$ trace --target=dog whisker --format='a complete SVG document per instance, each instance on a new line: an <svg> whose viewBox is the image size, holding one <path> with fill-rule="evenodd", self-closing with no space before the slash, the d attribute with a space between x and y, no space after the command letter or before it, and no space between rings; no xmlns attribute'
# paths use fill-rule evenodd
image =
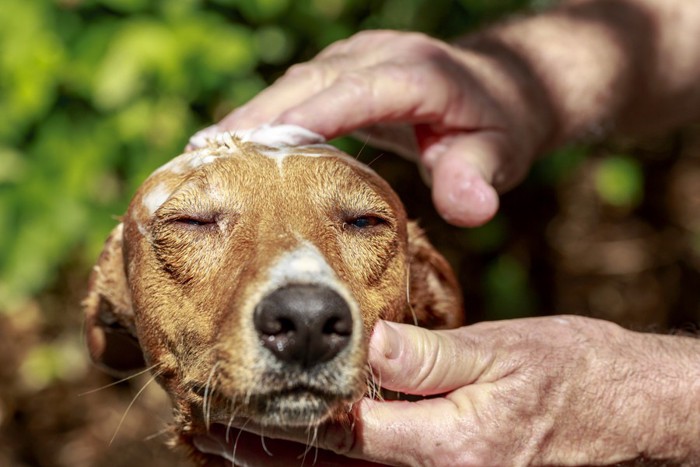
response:
<svg viewBox="0 0 700 467"><path fill-rule="evenodd" d="M305 444L305 449L303 453L296 458L301 459L301 466L303 466L307 455L314 446L312 444L316 442L317 438L316 438L318 427L316 426L309 425L306 430L307 438ZM312 436L312 430L314 434Z"/></svg>
<svg viewBox="0 0 700 467"><path fill-rule="evenodd" d="M167 427L154 433L143 439L146 441L150 441L154 440L154 439L170 433L171 429L171 428Z"/></svg>
<svg viewBox="0 0 700 467"><path fill-rule="evenodd" d="M365 378L366 396L371 399L376 399L379 391L375 374L373 373L369 364L366 364Z"/></svg>
<svg viewBox="0 0 700 467"><path fill-rule="evenodd" d="M318 431L319 427L317 425L314 430L314 436L312 441L312 445L315 449L314 454L313 466L314 465L316 464L318 460L319 448Z"/></svg>
<svg viewBox="0 0 700 467"><path fill-rule="evenodd" d="M205 419L205 426L209 429L210 424L210 420L212 401L214 389L212 383L212 381L215 376L216 370L220 364L220 361L217 361L212 367L205 388L203 404L203 415Z"/></svg>
<svg viewBox="0 0 700 467"><path fill-rule="evenodd" d="M124 382L128 381L141 375L147 373L156 368L161 364L157 363L150 367L128 376L113 382L100 387L83 392L78 394L78 397L81 397L95 393L103 390L117 385Z"/></svg>
<svg viewBox="0 0 700 467"><path fill-rule="evenodd" d="M359 160L360 157L365 148L367 147L370 136L368 132L367 134L365 134L364 140L362 145L355 157L356 160Z"/></svg>
<svg viewBox="0 0 700 467"><path fill-rule="evenodd" d="M383 152L379 154L366 165L369 167L371 167L373 163L380 159L381 157L385 155Z"/></svg>
<svg viewBox="0 0 700 467"><path fill-rule="evenodd" d="M143 386L132 399L121 418L115 431L108 444L108 446L111 446L117 435L131 408L134 404L138 398L153 381L155 381L158 376L161 374L157 372L153 374L153 375Z"/></svg>
<svg viewBox="0 0 700 467"><path fill-rule="evenodd" d="M225 440L228 444L230 441L230 433L232 428L234 428L234 421L237 415L238 410L236 409L235 400L230 400L230 414L229 419L226 424ZM251 420L247 419L246 424Z"/></svg>
<svg viewBox="0 0 700 467"><path fill-rule="evenodd" d="M368 363L365 366L366 371L365 372L365 396L372 399L375 391L374 382L374 378Z"/></svg>
<svg viewBox="0 0 700 467"><path fill-rule="evenodd" d="M261 440L261 444L264 451L268 456L273 457L273 455L266 445L265 438L264 434L261 434L260 438Z"/></svg>
<svg viewBox="0 0 700 467"><path fill-rule="evenodd" d="M235 412L232 405L231 410L231 414L229 419L227 423L227 426L225 434L225 440L227 444L229 441L230 429L231 431L232 426L235 416Z"/></svg>
<svg viewBox="0 0 700 467"><path fill-rule="evenodd" d="M407 266L406 271L406 303L409 310L413 319L414 325L418 326L418 321L417 316L411 302L410 291L411 293L411 271L410 266Z"/></svg>
<svg viewBox="0 0 700 467"><path fill-rule="evenodd" d="M231 459L233 465L235 466L236 462L235 461L236 454L238 443L240 439L241 436L245 430L245 428L250 420L251 419L248 419L239 430L239 432L234 442Z"/></svg>

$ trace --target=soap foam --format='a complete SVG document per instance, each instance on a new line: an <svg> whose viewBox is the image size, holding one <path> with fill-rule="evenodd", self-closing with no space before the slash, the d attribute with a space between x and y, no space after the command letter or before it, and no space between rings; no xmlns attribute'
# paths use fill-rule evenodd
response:
<svg viewBox="0 0 700 467"><path fill-rule="evenodd" d="M203 148L211 144L225 144L233 136L244 142L250 142L274 148L281 148L312 145L325 143L325 138L319 134L297 125L273 125L267 124L253 129L230 131L223 131L216 125L201 130L191 137L189 141L189 146L194 149Z"/></svg>

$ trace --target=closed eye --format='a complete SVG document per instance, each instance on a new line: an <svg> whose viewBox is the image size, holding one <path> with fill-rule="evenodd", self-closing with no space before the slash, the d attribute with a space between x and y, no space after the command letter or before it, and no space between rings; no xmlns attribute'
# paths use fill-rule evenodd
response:
<svg viewBox="0 0 700 467"><path fill-rule="evenodd" d="M192 218L182 218L184 219L179 219L175 220L175 222L192 226L201 226L215 223L212 221L204 220Z"/></svg>
<svg viewBox="0 0 700 467"><path fill-rule="evenodd" d="M187 215L181 216L175 217L169 220L169 223L179 226L187 228L193 228L216 227L218 222L214 216L205 216Z"/></svg>
<svg viewBox="0 0 700 467"><path fill-rule="evenodd" d="M382 225L386 224L388 222L386 220L380 217L371 215L366 215L362 216L353 217L349 218L344 221L344 225L352 228L361 229L368 229Z"/></svg>

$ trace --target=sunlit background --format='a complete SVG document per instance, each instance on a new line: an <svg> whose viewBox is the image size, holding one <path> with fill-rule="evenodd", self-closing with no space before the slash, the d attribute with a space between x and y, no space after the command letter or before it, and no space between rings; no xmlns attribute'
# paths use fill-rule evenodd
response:
<svg viewBox="0 0 700 467"><path fill-rule="evenodd" d="M446 40L513 13L545 7L550 1L502 0L55 0L3 0L0 9L0 466L175 466L180 457L163 447L168 414L167 403L158 388L148 386L127 413L127 406L149 378L143 377L89 394L82 393L115 381L90 367L84 347L80 306L91 267L105 239L137 186L152 170L179 153L190 135L256 94L293 63L310 58L324 46L362 29L385 28L423 31ZM539 162L524 185L504 197L502 214L481 229L463 230L446 226L433 211L429 195L413 165L350 140L337 142L344 150L360 156L390 181L401 194L412 217L417 217L456 269L464 289L468 316L471 321L559 313L578 313L611 319L640 330L692 329L700 320L700 141L698 129L688 128L663 138L569 147Z"/></svg>

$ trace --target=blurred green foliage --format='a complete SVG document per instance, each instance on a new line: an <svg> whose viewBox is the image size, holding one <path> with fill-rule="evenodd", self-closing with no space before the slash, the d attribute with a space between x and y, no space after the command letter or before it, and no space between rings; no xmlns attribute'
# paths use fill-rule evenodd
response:
<svg viewBox="0 0 700 467"><path fill-rule="evenodd" d="M486 306L489 312L489 319L508 319L531 316L537 314L535 295L530 286L527 269L518 259L508 254L500 255L487 269L484 279Z"/></svg>
<svg viewBox="0 0 700 467"><path fill-rule="evenodd" d="M0 222L0 310L12 310L46 286L69 259L91 263L135 188L153 169L179 153L189 135L253 96L294 62L310 58L325 45L365 28L393 28L423 31L444 39L457 35L516 9L544 7L550 1L504 0L16 0L3 0L0 10ZM522 282L522 267L507 261L496 264L493 274L509 278L518 288ZM502 235L500 225L473 234L473 241L487 246L499 242L489 237Z"/></svg>
<svg viewBox="0 0 700 467"><path fill-rule="evenodd" d="M595 176L595 184L596 190L599 196L603 201L612 206L629 210L635 207L642 201L644 189L644 176L643 171L639 162L627 156L613 156L599 161Z"/></svg>

